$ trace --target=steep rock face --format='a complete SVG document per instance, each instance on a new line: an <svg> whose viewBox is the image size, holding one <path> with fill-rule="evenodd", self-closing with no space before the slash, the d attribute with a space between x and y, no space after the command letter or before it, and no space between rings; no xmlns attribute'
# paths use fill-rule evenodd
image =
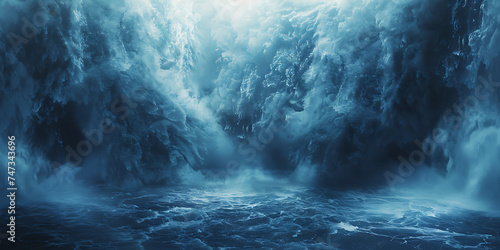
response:
<svg viewBox="0 0 500 250"><path fill-rule="evenodd" d="M287 176L298 168L315 169L317 183L335 186L377 184L385 182L383 173L400 164L398 156L407 157L416 147L415 140L424 141L439 127L447 136L420 165L432 166L447 175L458 169L453 175L457 180L467 180L473 193L485 189L498 174L468 174L479 158L484 171L492 170L497 144L491 137L498 132L498 96L495 92L473 105L463 103L481 83L481 79L498 79L499 54L498 3L491 1L365 1L361 3L346 1L253 1L223 0L207 3L192 1L63 1L33 2L3 1L0 5L2 12L0 34L2 117L0 128L2 138L15 133L19 138L25 178L41 181L62 172L70 173L71 178L118 183L137 181L146 184L179 183L184 177L182 169L190 168L209 176L219 173L225 178L241 168L257 168ZM489 148L487 160L476 149L482 145Z"/></svg>

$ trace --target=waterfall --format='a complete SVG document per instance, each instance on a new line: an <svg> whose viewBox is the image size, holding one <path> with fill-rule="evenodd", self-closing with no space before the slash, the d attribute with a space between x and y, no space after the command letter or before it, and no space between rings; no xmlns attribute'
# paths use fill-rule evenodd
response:
<svg viewBox="0 0 500 250"><path fill-rule="evenodd" d="M498 166L499 132L498 88L500 59L499 3L493 0L446 1L442 0L376 0L362 1L322 0L307 1L219 0L210 2L193 0L25 1L8 0L0 2L1 107L0 132L3 144L11 134L18 138L19 177L27 188L47 183L81 182L96 184L173 185L239 179L250 182L252 174L313 185L347 187L399 185L414 177L414 172L427 171L440 176L439 184L458 189L472 195L497 199L500 173ZM436 142L434 131L447 135ZM422 142L431 149L422 149Z"/></svg>

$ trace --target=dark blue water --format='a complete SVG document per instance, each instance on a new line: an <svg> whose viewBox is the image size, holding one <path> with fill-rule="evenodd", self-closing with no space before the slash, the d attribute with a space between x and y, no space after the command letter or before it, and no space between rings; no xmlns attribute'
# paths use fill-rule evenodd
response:
<svg viewBox="0 0 500 250"><path fill-rule="evenodd" d="M101 191L104 195L76 196L62 200L34 204L23 209L20 218L18 246L34 249L236 249L244 248L301 249L439 249L470 248L493 249L500 247L500 217L490 212L482 212L467 208L467 204L442 197L438 200L413 195L409 192L387 193L362 191L356 192L343 192L320 189L288 189L278 188L269 192L253 192L249 190L214 189L177 189L125 192L109 190Z"/></svg>

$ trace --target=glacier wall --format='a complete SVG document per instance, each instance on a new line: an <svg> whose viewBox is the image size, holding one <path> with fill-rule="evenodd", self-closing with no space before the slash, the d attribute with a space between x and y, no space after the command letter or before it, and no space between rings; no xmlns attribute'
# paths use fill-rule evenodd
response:
<svg viewBox="0 0 500 250"><path fill-rule="evenodd" d="M499 196L490 191L498 188L499 169L497 165L499 144L498 94L496 82L500 77L498 70L500 54L499 3L492 0L447 1L443 0L354 1L340 0L292 1L236 0L198 1L191 0L25 1L0 1L1 111L0 133L4 142L9 134L18 137L18 159L25 185L36 185L50 180L116 184L175 185L188 179L188 175L199 175L201 179L223 180L238 175L245 170L258 169L271 176L294 176L296 181L307 175L314 184L332 186L386 185L384 174L391 171L393 180L411 178L398 172L402 157L407 159L418 146L415 140L423 141L433 137L433 131L438 129L447 135L414 168L431 169L444 177L442 182L475 195Z"/></svg>

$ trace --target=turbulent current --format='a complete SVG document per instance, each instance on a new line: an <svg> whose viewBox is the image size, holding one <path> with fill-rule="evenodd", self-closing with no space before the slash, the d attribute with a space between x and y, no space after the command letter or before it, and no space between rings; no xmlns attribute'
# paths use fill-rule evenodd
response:
<svg viewBox="0 0 500 250"><path fill-rule="evenodd" d="M95 196L91 199L72 198L62 202L39 203L30 208L30 213L21 218L19 222L29 221L35 223L22 226L24 239L30 240L27 246L48 248L57 246L61 248L94 249L235 249L243 248L252 249L272 248L277 249L417 249L496 248L500 245L498 231L500 220L491 214L485 214L464 208L467 204L450 197L436 202L433 196L416 196L411 193L394 194L363 192L340 192L318 189L288 189L275 189L271 192L254 192L247 190L214 189L209 191L197 189L176 189L133 192L108 190L105 197Z"/></svg>
<svg viewBox="0 0 500 250"><path fill-rule="evenodd" d="M19 198L19 239L29 248L110 248L114 249L215 248L329 248L352 249L500 247L500 220L498 216L500 181L500 2L496 0L276 0L107 0L0 0L0 155L8 156L7 137L16 136L16 180ZM0 171L2 188L7 186L8 169Z"/></svg>

